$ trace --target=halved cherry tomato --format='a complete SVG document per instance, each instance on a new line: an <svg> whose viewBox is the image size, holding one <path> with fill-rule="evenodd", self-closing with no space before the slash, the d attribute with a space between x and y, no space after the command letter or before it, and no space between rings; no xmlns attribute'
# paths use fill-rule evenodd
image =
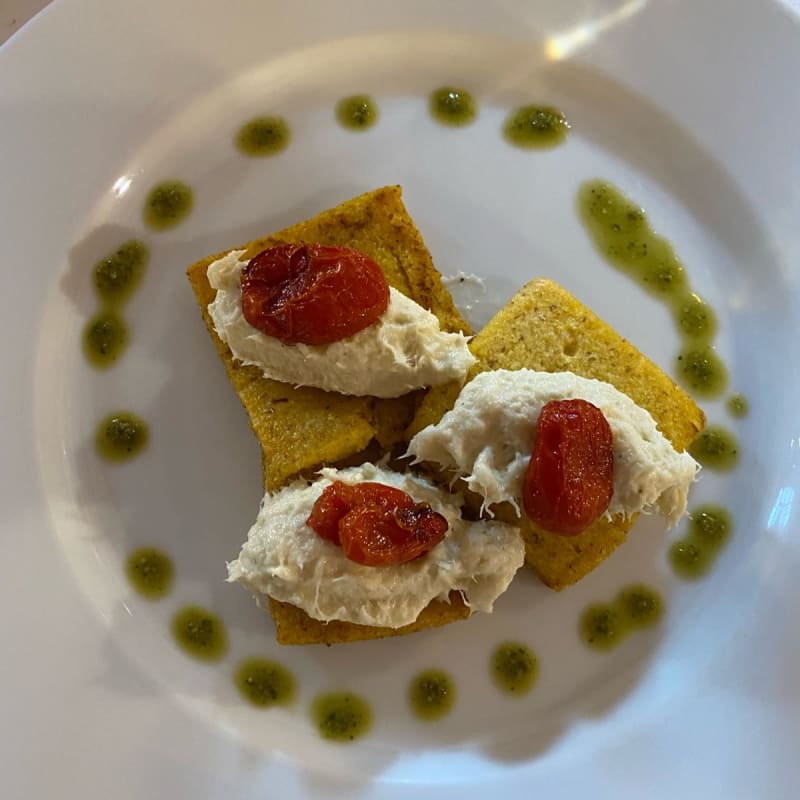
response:
<svg viewBox="0 0 800 800"><path fill-rule="evenodd" d="M396 488L373 482L367 482L351 485L336 481L325 489L315 503L306 523L323 538L341 545L346 557L358 563L370 566L385 566L406 563L428 552L442 540L448 528L447 520L426 504L416 503L410 495Z"/></svg>
<svg viewBox="0 0 800 800"><path fill-rule="evenodd" d="M368 256L354 249L316 244L288 244L269 248L256 255L243 270L241 280L243 316L249 324L264 333L288 344L323 345L346 338L376 322L387 309L390 295L388 283L380 267Z"/></svg>
<svg viewBox="0 0 800 800"><path fill-rule="evenodd" d="M534 446L526 474L523 493L523 503L526 513L531 520L550 532L570 536L581 533L608 508L613 492L613 445L611 428L601 410L583 399L550 401L543 408L537 421Z"/></svg>

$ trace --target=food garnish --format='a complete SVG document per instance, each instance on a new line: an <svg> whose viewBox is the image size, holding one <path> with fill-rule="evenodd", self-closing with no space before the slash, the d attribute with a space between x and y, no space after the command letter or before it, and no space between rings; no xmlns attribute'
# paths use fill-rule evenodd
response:
<svg viewBox="0 0 800 800"><path fill-rule="evenodd" d="M338 480L324 490L312 508L307 524L323 538L341 546L347 558L357 563L369 566L385 566L402 564L424 555L442 540L448 528L448 522L444 516L434 511L426 503L416 503L411 496L399 489L374 482L364 482L352 485Z"/></svg>
<svg viewBox="0 0 800 800"><path fill-rule="evenodd" d="M551 532L570 536L579 534L608 509L614 489L613 474L614 455L612 431L602 411L587 400L577 399L551 401L544 405L537 420L533 450L526 473L523 492L523 504L526 513L531 520Z"/></svg>
<svg viewBox="0 0 800 800"><path fill-rule="evenodd" d="M387 309L390 295L388 283L381 269L368 255L354 249L316 244L289 244L276 246L263 251L250 260L241 277L242 313L248 323L266 335L272 336L287 344L323 345L344 339L375 323Z"/></svg>

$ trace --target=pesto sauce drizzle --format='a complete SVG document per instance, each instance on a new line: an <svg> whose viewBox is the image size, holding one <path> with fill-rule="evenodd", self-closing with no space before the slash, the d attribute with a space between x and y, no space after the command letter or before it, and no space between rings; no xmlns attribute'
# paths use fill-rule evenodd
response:
<svg viewBox="0 0 800 800"><path fill-rule="evenodd" d="M372 712L370 707L363 699L356 695L348 692L334 692L317 696L312 703L311 714L314 721L322 738L332 741L341 742L350 742L366 734L372 726Z"/></svg>
<svg viewBox="0 0 800 800"><path fill-rule="evenodd" d="M669 242L653 230L644 211L616 188L603 180L590 180L581 185L578 194L578 207L581 218L595 246L608 262L637 282L641 287L671 310L674 322L682 341L675 363L677 377L684 387L698 398L712 399L721 396L728 384L728 370L712 345L718 328L716 314L710 305L693 291L685 269Z"/></svg>
<svg viewBox="0 0 800 800"><path fill-rule="evenodd" d="M682 538L675 541L670 548L668 555L669 561L676 574L685 579L694 580L701 578L709 572L720 552L730 537L733 527L732 517L726 509L717 505L707 504L698 507L691 513L688 531Z"/></svg>
<svg viewBox="0 0 800 800"><path fill-rule="evenodd" d="M730 415L735 418L740 419L746 417L749 412L749 403L747 399L743 394L738 393L730 396L726 403L726 407Z"/></svg>
<svg viewBox="0 0 800 800"><path fill-rule="evenodd" d="M507 694L517 696L522 696L530 692L537 680L539 670L537 658L531 649L524 644L517 642L505 642L497 647L491 656L490 665L491 676L498 689Z"/></svg>
<svg viewBox="0 0 800 800"><path fill-rule="evenodd" d="M121 314L114 310L107 309L101 311L91 318L84 328L82 339L84 355L92 366L101 369L105 369L113 365L126 349L129 341L129 334L127 325Z"/></svg>
<svg viewBox="0 0 800 800"><path fill-rule="evenodd" d="M377 105L373 99L367 95L360 94L346 97L338 102L335 109L335 117L344 128L354 131L364 131L374 126L378 119L379 114Z"/></svg>
<svg viewBox="0 0 800 800"><path fill-rule="evenodd" d="M476 118L478 111L477 103L471 93L465 89L446 86L432 92L429 99L429 110L433 118L441 124L452 127L462 127L468 125Z"/></svg>
<svg viewBox="0 0 800 800"><path fill-rule="evenodd" d="M145 448L149 439L149 430L147 425L143 420L133 413L124 411L118 411L110 414L100 422L95 435L95 443L98 454L107 461L114 462L124 462L135 456Z"/></svg>
<svg viewBox="0 0 800 800"><path fill-rule="evenodd" d="M172 560L164 553L156 548L150 547L135 549L128 557L125 569L129 582L142 597L149 600L159 600L166 596L172 588L174 577L174 569Z"/></svg>
<svg viewBox="0 0 800 800"><path fill-rule="evenodd" d="M161 231L174 228L188 216L193 207L193 194L191 188L182 181L172 179L163 181L153 187L147 195L143 211L143 219L146 225L155 230Z"/></svg>
<svg viewBox="0 0 800 800"><path fill-rule="evenodd" d="M219 617L206 609L198 606L187 606L177 612L173 617L171 628L174 639L180 648L187 654L201 661L210 662L218 661L224 657L228 649L228 642L227 633L223 622Z"/></svg>
<svg viewBox="0 0 800 800"><path fill-rule="evenodd" d="M275 155L285 150L289 145L291 137L289 126L283 118L278 116L265 116L255 118L243 125L238 131L235 138L235 143L238 150L245 155L256 157L262 157Z"/></svg>
<svg viewBox="0 0 800 800"><path fill-rule="evenodd" d="M551 106L527 105L513 110L507 117L503 126L503 134L507 141L517 147L528 149L547 149L555 147L565 141L569 131L570 125L565 116L559 109Z"/></svg>
<svg viewBox="0 0 800 800"><path fill-rule="evenodd" d="M447 673L439 669L430 669L422 672L412 679L409 689L409 703L416 716L425 721L430 721L442 718L450 712L456 699L456 692L453 680Z"/></svg>
<svg viewBox="0 0 800 800"><path fill-rule="evenodd" d="M94 287L102 304L115 308L128 300L140 283L149 258L149 248L139 240L131 239L119 246L114 252L103 258L95 265L93 275Z"/></svg>
<svg viewBox="0 0 800 800"><path fill-rule="evenodd" d="M739 446L735 435L720 425L712 425L705 428L692 443L689 447L689 453L703 466L718 472L726 472L735 468L739 460Z"/></svg>
<svg viewBox="0 0 800 800"><path fill-rule="evenodd" d="M101 306L99 311L91 318L84 328L82 336L83 352L90 364L99 369L105 369L113 365L126 349L129 341L128 327L121 313L122 308L140 284L149 259L149 250L143 242L133 239L125 242L114 251L97 262L93 269L92 281Z"/></svg>
<svg viewBox="0 0 800 800"><path fill-rule="evenodd" d="M639 584L623 588L611 604L603 603L591 605L584 610L579 621L579 632L584 642L593 649L601 651L609 651L619 644L633 631L651 627L658 623L663 615L663 602L658 593L646 586Z"/></svg>
<svg viewBox="0 0 800 800"><path fill-rule="evenodd" d="M251 658L240 663L234 674L234 681L242 697L254 705L263 708L278 705L289 705L294 701L296 693L296 683L292 673L279 663L265 659Z"/></svg>

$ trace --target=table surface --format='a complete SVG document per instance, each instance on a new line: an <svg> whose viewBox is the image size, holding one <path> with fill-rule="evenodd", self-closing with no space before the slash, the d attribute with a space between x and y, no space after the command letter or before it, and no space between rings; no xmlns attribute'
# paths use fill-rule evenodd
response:
<svg viewBox="0 0 800 800"><path fill-rule="evenodd" d="M38 12L49 4L50 0L2 0L0 15L0 45L4 42Z"/></svg>
<svg viewBox="0 0 800 800"><path fill-rule="evenodd" d="M2 0L0 14L0 45L4 42L36 14L51 2L51 0ZM800 14L800 0L778 0L795 12Z"/></svg>

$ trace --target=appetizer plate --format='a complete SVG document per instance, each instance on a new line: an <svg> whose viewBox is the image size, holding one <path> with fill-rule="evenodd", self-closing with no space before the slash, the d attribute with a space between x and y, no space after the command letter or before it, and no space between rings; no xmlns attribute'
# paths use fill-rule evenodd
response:
<svg viewBox="0 0 800 800"><path fill-rule="evenodd" d="M797 338L800 285L800 164L795 143L800 123L800 31L792 14L774 2L595 0L591 2L264 2L59 0L0 50L0 228L3 257L0 428L2 522L3 797L254 797L474 798L498 789L518 797L555 789L557 797L792 797L798 784L800 630L792 616L799 603ZM241 588L225 584L225 561L235 557L257 510L261 492L259 451L206 332L183 271L192 261L293 223L373 187L397 182L442 274L474 273L486 283L455 283L456 297L477 328L527 280L540 275L556 279L668 371L679 343L667 310L597 255L575 209L581 182L607 178L645 208L654 227L672 242L697 290L718 312L718 350L730 369L730 393L702 408L739 439L740 466L726 474L704 469L691 500L727 506L734 519L733 537L706 578L691 583L674 575L666 553L683 528L668 532L656 518L641 518L626 544L579 585L554 594L524 570L490 615L404 638L333 647L278 648L269 619ZM82 330L97 306L92 284L93 264L130 238L145 240L151 256L142 284L125 310L131 344L111 370L94 370L81 353ZM639 582L657 589L667 609L661 622L606 653L589 650L577 633L581 610ZM373 708L373 730L351 744L321 740L308 709L318 692L354 690ZM194 661L177 648L170 634L170 618L185 604L205 605L225 621L229 653L215 664ZM572 124L566 143L545 151L514 148L500 133L509 110L525 103L555 104ZM263 709L247 705L232 680L237 663L250 656L275 659L291 671L299 688L291 706ZM98 458L93 436L101 417L120 408L134 411L150 424L150 445L130 462L112 465ZM509 699L490 680L489 655L507 639L534 649L541 673L530 694ZM125 558L144 544L157 546L175 561L175 587L160 603L140 598L125 579ZM428 666L450 673L458 694L450 716L423 724L408 709L408 681ZM148 190L163 179L181 179L195 192L192 214L170 231L150 231L141 216ZM288 148L268 158L247 158L232 143L240 125L263 113L281 115L292 130ZM447 84L468 88L480 106L477 120L461 129L440 125L428 113L430 91ZM333 112L338 99L356 93L370 94L380 110L377 125L359 133L340 127ZM741 421L728 415L724 400L733 391L745 393L752 411Z"/></svg>

